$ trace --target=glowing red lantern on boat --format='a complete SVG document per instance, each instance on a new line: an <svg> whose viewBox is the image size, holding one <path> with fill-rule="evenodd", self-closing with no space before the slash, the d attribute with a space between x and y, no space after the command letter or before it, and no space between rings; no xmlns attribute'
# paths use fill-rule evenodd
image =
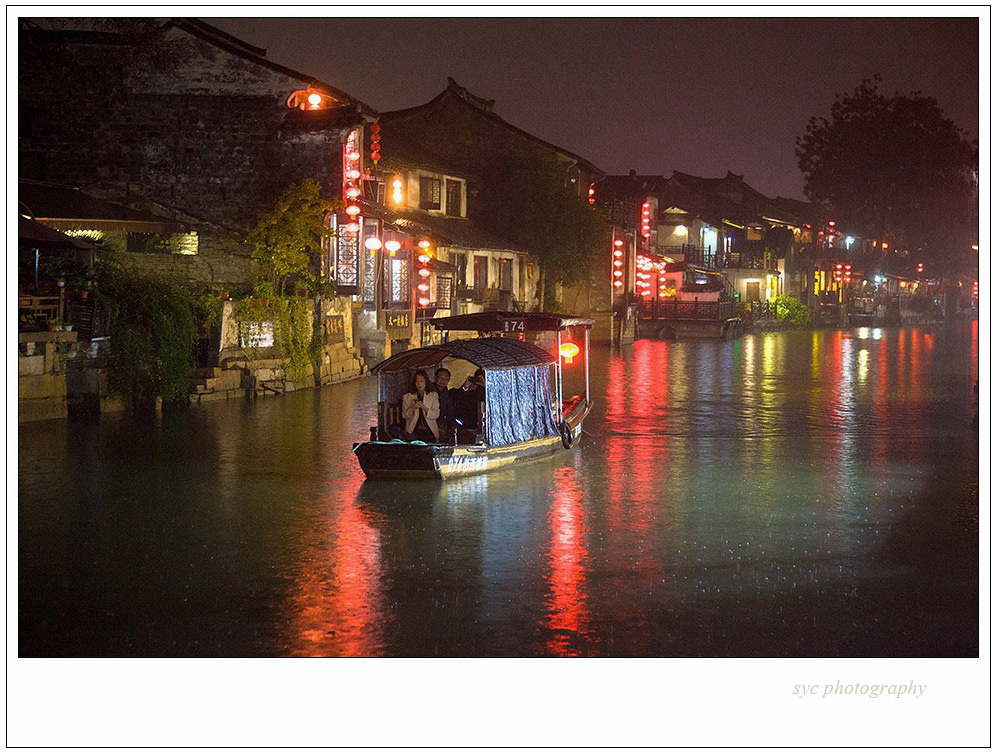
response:
<svg viewBox="0 0 998 754"><path fill-rule="evenodd" d="M561 344L560 349L560 356L564 359L566 364L572 364L574 357L578 355L580 349L578 345L569 341Z"/></svg>

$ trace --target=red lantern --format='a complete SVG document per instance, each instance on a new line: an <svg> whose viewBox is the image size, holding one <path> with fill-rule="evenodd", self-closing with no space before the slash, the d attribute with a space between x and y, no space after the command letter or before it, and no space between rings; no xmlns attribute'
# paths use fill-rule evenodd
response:
<svg viewBox="0 0 998 754"><path fill-rule="evenodd" d="M566 364L572 364L574 357L578 355L580 348L574 343L569 341L561 344L560 349L560 354L564 359Z"/></svg>

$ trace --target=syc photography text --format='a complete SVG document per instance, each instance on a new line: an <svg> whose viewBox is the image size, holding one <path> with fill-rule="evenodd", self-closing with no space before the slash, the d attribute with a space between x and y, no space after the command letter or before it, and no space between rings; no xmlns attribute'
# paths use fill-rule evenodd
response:
<svg viewBox="0 0 998 754"><path fill-rule="evenodd" d="M837 680L831 683L817 684L795 684L793 694L799 698L826 698L838 696L865 696L869 698L891 697L899 699L905 697L920 698L927 688L927 684L918 684L913 681L898 683L878 683L844 682Z"/></svg>

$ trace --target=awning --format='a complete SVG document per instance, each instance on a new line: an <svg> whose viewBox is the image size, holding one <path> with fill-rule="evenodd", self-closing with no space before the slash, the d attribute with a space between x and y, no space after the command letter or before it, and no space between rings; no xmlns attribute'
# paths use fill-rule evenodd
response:
<svg viewBox="0 0 998 754"><path fill-rule="evenodd" d="M67 235L31 219L18 215L18 237L19 245L42 249L58 249L91 250L95 247L87 242Z"/></svg>
<svg viewBox="0 0 998 754"><path fill-rule="evenodd" d="M82 229L109 232L129 232L154 234L180 233L188 230L183 223L151 213L100 199L68 187L31 181L18 181L18 200L24 212L47 226L60 230Z"/></svg>

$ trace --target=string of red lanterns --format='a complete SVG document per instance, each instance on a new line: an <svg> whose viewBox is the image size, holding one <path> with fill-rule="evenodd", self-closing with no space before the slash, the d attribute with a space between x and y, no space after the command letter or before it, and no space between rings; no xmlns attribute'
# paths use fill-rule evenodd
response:
<svg viewBox="0 0 998 754"><path fill-rule="evenodd" d="M376 166L380 158L380 125L375 123L370 126L370 136L371 148L370 157L375 166Z"/></svg>
<svg viewBox="0 0 998 754"><path fill-rule="evenodd" d="M347 233L354 234L359 233L360 228L358 220L361 210L358 201L362 193L360 186L361 168L360 136L358 130L352 130L345 141L343 149L343 193L346 204L344 211L349 219L343 228Z"/></svg>
<svg viewBox="0 0 998 754"><path fill-rule="evenodd" d="M430 302L429 293L430 288L429 279L431 273L428 267L430 261L432 257L431 244L428 239L423 239L418 242L419 252L417 258L417 274L419 277L419 281L417 285L418 295L417 302L420 308L424 309L429 306Z"/></svg>
<svg viewBox="0 0 998 754"><path fill-rule="evenodd" d="M624 244L623 239L617 238L613 240L613 247L612 251L613 259L613 288L621 288L624 286L623 277L623 265L624 267L623 257L624 253L622 248Z"/></svg>

